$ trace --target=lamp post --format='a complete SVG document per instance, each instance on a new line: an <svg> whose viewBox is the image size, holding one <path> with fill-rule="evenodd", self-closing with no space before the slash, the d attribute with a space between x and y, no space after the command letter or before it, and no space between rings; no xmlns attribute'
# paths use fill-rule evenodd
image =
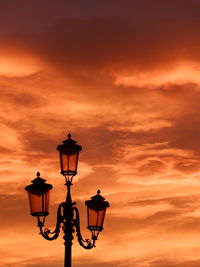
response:
<svg viewBox="0 0 200 267"><path fill-rule="evenodd" d="M53 188L51 184L47 184L45 180L41 178L39 171L37 174L37 178L34 179L31 184L25 187L25 189L28 193L30 206L31 215L37 217L38 225L42 236L49 241L57 239L62 228L64 234L65 256L64 263L64 267L71 267L71 255L73 235L75 231L79 244L86 249L90 249L94 247L99 234L103 229L103 225L106 209L110 205L100 194L100 190L98 190L96 195L89 200L85 201L87 208L87 214L88 228L91 232L91 238L83 239L81 234L79 212L76 206L76 203L72 201L70 189L71 189L73 178L77 173L78 159L79 153L83 148L72 139L70 134L68 134L68 139L62 142L63 144L57 146L57 149L60 153L60 159L61 173L65 178L65 184L67 187L67 192L66 201L59 204L57 212L57 223L54 231L50 231L48 228L44 228L45 220L46 217L49 213L49 202L50 190Z"/></svg>

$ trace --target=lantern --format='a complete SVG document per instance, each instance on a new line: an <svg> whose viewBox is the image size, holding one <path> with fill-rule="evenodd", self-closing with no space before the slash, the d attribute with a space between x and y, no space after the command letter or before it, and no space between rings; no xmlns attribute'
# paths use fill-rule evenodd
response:
<svg viewBox="0 0 200 267"><path fill-rule="evenodd" d="M51 184L46 184L45 182L46 180L41 178L40 175L39 171L37 174L37 178L34 179L31 184L25 187L25 189L28 193L30 206L31 215L34 216L47 216L49 213L49 202L50 190L53 188Z"/></svg>
<svg viewBox="0 0 200 267"><path fill-rule="evenodd" d="M79 152L83 149L82 148L81 146L76 144L77 142L72 139L71 138L71 134L68 134L68 139L64 141L63 140L63 144L57 146L57 150L60 152L60 156L61 174L63 174L65 176L75 176L77 173L77 169Z"/></svg>
<svg viewBox="0 0 200 267"><path fill-rule="evenodd" d="M109 207L109 202L105 201L104 202L105 198L100 195L100 190L98 190L96 195L90 198L92 199L90 200L85 201L86 207L87 205L88 224L88 229L91 230L93 236L98 236L99 232L103 230L103 226L106 210L107 207Z"/></svg>

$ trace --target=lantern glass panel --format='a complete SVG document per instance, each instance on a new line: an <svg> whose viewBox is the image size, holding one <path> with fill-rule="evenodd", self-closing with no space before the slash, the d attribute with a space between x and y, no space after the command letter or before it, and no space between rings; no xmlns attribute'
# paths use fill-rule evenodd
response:
<svg viewBox="0 0 200 267"><path fill-rule="evenodd" d="M40 194L34 194L30 192L28 192L30 204L30 210L32 215L35 216L43 216L48 215L49 211L49 203L50 191L48 191L48 192Z"/></svg>
<svg viewBox="0 0 200 267"><path fill-rule="evenodd" d="M73 153L66 153L68 154L62 153L61 155L61 159L62 163L61 168L63 170L61 170L63 174L76 174L77 168L78 158L78 154L80 153L76 152L75 153L71 154Z"/></svg>
<svg viewBox="0 0 200 267"><path fill-rule="evenodd" d="M105 214L106 209L100 210L96 210L89 208L88 209L88 228L102 228L103 226L103 225Z"/></svg>
<svg viewBox="0 0 200 267"><path fill-rule="evenodd" d="M103 227L104 218L105 216L105 211L107 210L100 210L98 213L97 226L99 226Z"/></svg>

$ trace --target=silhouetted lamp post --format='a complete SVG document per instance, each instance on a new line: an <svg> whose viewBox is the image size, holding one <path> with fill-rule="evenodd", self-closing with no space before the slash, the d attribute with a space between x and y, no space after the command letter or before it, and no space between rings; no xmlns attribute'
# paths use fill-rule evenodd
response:
<svg viewBox="0 0 200 267"><path fill-rule="evenodd" d="M49 202L50 190L53 188L51 184L47 184L45 180L41 178L39 171L37 174L37 178L34 179L31 184L25 187L25 189L28 193L30 206L31 215L37 217L38 222L38 226L40 229L40 233L45 239L50 240L57 239L61 229L63 230L65 243L65 256L64 267L71 267L71 253L73 234L75 232L80 245L86 249L94 248L99 232L103 230L103 225L106 209L110 205L100 194L100 190L98 190L96 195L89 200L85 201L87 208L87 214L88 228L91 232L91 238L83 240L80 230L80 225L79 212L74 201L72 202L70 190L73 178L77 174L78 156L82 148L77 142L72 139L70 134L68 134L68 139L62 142L64 143L57 146L57 149L60 153L60 157L61 173L65 178L67 189L66 201L59 204L57 214L57 221L55 230L51 232L48 228L44 228L45 218L49 213Z"/></svg>

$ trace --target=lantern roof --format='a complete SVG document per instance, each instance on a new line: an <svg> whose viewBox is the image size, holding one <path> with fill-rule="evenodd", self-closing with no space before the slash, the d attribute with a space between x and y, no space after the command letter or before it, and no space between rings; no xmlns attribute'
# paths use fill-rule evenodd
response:
<svg viewBox="0 0 200 267"><path fill-rule="evenodd" d="M67 153L68 152L75 152L75 151L77 152L82 150L82 147L76 143L78 142L76 141L71 138L71 134L69 133L68 135L68 139L64 140L63 143L63 144L57 146L57 150L61 152Z"/></svg>
<svg viewBox="0 0 200 267"><path fill-rule="evenodd" d="M87 207L92 209L96 211L99 211L107 208L108 206L109 208L109 202L105 201L105 198L100 195L100 190L98 190L96 195L90 198L92 199L90 200L85 201L85 203Z"/></svg>
<svg viewBox="0 0 200 267"><path fill-rule="evenodd" d="M33 194L40 194L45 193L52 189L54 187L50 184L45 183L46 181L46 180L40 177L40 173L38 172L37 171L37 176L34 180L30 181L33 183L25 187L25 190Z"/></svg>

